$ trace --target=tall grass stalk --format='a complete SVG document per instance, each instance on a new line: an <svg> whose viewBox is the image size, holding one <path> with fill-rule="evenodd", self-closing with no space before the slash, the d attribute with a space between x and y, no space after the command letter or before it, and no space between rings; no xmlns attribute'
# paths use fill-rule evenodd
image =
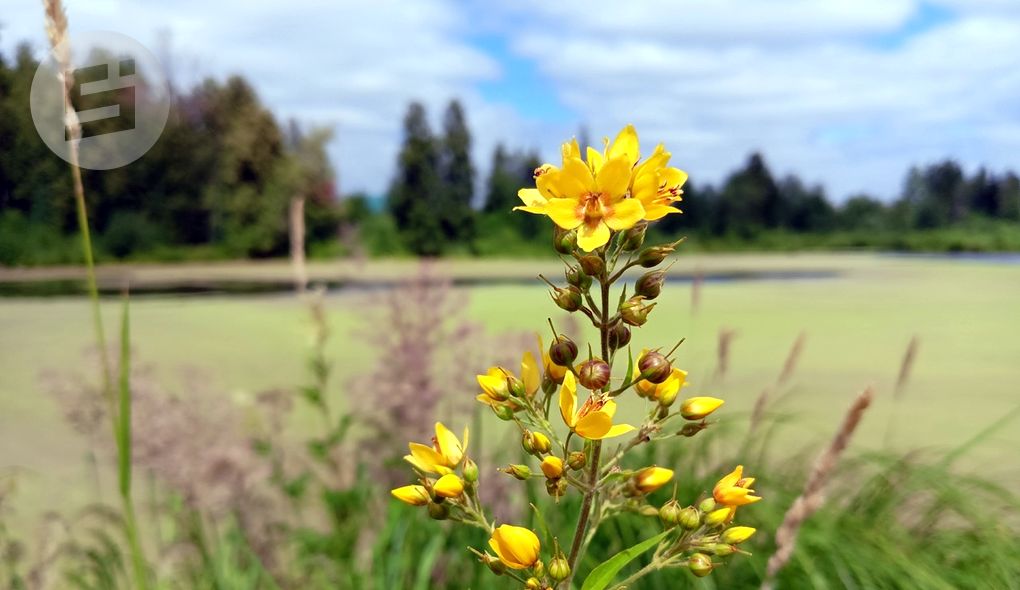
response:
<svg viewBox="0 0 1020 590"><path fill-rule="evenodd" d="M82 241L82 251L86 269L86 281L92 312L95 335L100 356L102 389L110 409L111 425L118 455L118 486L121 499L125 530L131 554L135 588L146 590L148 585L145 563L139 540L136 517L131 496L131 455L130 356L128 306L125 299L122 333L119 396L115 395L102 317L89 224L79 157L79 142L81 138L81 127L71 97L74 80L71 64L67 17L61 0L43 0L47 35L62 79L64 118L69 137L69 154L77 219Z"/></svg>

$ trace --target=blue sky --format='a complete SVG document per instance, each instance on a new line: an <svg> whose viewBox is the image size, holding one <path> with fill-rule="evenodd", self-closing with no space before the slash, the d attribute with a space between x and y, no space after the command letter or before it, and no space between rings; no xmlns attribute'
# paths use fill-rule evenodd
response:
<svg viewBox="0 0 1020 590"><path fill-rule="evenodd" d="M586 127L592 139L614 134L624 123L636 123L646 151L662 140L696 182L718 182L753 150L761 150L777 174L795 172L810 182L823 184L837 201L862 190L888 199L896 194L908 166L954 156L967 167L1020 168L1020 3L1015 0L651 0L629 3L605 0L485 2L441 0L350 2L307 0L272 2L181 0L68 0L71 30L112 29L131 35L163 57L178 84L238 72L251 79L263 98L280 116L336 129L331 151L343 191L383 192L389 180L400 139L400 121L409 100L424 100L438 126L443 106L454 96L464 101L475 136L475 161L484 174L495 142L540 150L549 160L557 155L559 143ZM4 7L0 44L7 52L19 39L43 46L41 11L34 1Z"/></svg>

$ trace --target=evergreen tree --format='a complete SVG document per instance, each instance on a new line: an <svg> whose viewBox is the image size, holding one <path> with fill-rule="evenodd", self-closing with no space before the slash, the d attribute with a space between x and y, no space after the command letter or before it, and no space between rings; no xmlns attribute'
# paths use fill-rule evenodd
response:
<svg viewBox="0 0 1020 590"><path fill-rule="evenodd" d="M453 100L449 104L444 116L444 136L442 141L440 157L441 200L438 208L434 214L440 215L443 232L451 241L470 242L474 237L474 212L473 203L475 171L470 158L471 138L463 108L459 101Z"/></svg>
<svg viewBox="0 0 1020 590"><path fill-rule="evenodd" d="M409 250L419 255L434 256L443 252L445 240L438 210L441 185L438 173L438 156L436 143L428 124L425 109L421 103L412 102L403 122L404 132L403 146L398 155L397 172L388 195L388 208Z"/></svg>

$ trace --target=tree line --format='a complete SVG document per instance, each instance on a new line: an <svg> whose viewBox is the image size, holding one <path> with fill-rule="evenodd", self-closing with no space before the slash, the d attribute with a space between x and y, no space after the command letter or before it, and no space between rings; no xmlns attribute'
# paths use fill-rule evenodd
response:
<svg viewBox="0 0 1020 590"><path fill-rule="evenodd" d="M339 197L333 168L325 151L331 132L278 121L243 76L207 79L187 89L174 88L170 116L162 136L148 153L129 166L107 171L83 171L100 259L244 258L282 256L287 253L289 204L300 198L304 204L306 242L312 255L333 255L361 248L371 254L476 255L525 253L545 231L543 218L512 214L520 187L533 186L533 172L542 162L537 153L500 144L494 147L484 179L472 159L472 135L463 104L453 99L444 110L438 134L432 130L424 105L411 103L403 120L403 138L391 183L383 200L356 194ZM662 223L663 232L685 232L696 242L753 247L767 245L771 236L853 236L853 240L825 242L830 246L900 247L903 241L883 241L875 236L898 236L972 226L976 220L995 220L997 233L1006 225L1016 241L963 242L962 249L1020 249L1020 180L1015 172L994 173L983 169L969 175L953 160L908 170L900 196L889 204L869 195L857 195L836 206L821 187L809 185L795 175L775 176L759 153L754 155L716 186L693 179L685 188L684 215L672 215ZM36 133L30 113L29 93L38 62L24 44L9 58L0 52L0 265L77 262L78 250L68 166L49 150ZM921 249L943 248L939 243L923 242Z"/></svg>

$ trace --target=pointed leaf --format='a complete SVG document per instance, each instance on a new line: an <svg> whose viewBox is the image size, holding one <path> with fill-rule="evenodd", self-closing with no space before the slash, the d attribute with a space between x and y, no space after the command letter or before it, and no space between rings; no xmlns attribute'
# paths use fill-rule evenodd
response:
<svg viewBox="0 0 1020 590"><path fill-rule="evenodd" d="M618 553L611 558L594 569L584 581L581 590L604 590L628 563L657 544L672 531L667 530Z"/></svg>

